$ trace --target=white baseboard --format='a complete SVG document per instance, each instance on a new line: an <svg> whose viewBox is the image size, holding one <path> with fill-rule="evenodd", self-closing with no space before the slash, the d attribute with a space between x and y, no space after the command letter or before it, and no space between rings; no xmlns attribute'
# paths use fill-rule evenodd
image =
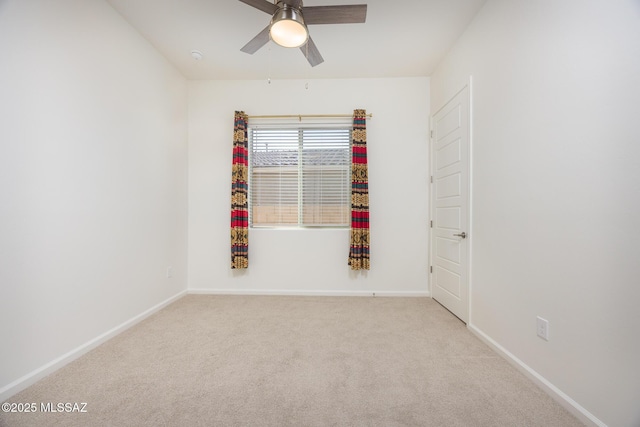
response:
<svg viewBox="0 0 640 427"><path fill-rule="evenodd" d="M1 388L0 389L0 402L3 402L26 388L59 369L115 336L138 323L168 305L185 295L188 292L185 290L154 306L149 309L78 347L13 382Z"/></svg>
<svg viewBox="0 0 640 427"><path fill-rule="evenodd" d="M293 290L268 290L246 289L188 289L187 294L220 295L261 295L284 296L347 296L376 297L430 297L429 291L417 292L412 292L408 291L404 292L382 291L331 291L319 290L315 291Z"/></svg>
<svg viewBox="0 0 640 427"><path fill-rule="evenodd" d="M586 425L600 427L606 427L608 426L580 405L545 378L523 362L479 329L470 323L468 329L531 380L548 394L561 405Z"/></svg>

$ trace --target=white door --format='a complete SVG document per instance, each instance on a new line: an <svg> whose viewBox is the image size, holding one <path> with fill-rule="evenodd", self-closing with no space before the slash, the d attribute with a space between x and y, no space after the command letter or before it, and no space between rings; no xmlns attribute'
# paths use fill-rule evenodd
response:
<svg viewBox="0 0 640 427"><path fill-rule="evenodd" d="M467 324L469 313L468 257L469 247L469 182L470 102L469 87L466 86L432 117L431 124L432 128L431 149L432 168L431 201L431 290L433 298Z"/></svg>

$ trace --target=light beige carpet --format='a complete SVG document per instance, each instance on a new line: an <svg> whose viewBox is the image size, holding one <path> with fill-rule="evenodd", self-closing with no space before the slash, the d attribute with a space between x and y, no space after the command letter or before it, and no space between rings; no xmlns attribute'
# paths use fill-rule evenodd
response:
<svg viewBox="0 0 640 427"><path fill-rule="evenodd" d="M473 335L455 317L429 298L222 296L189 295L185 297L13 397L8 402L61 403L86 402L86 413L0 413L1 426L414 426L582 426L580 422Z"/></svg>

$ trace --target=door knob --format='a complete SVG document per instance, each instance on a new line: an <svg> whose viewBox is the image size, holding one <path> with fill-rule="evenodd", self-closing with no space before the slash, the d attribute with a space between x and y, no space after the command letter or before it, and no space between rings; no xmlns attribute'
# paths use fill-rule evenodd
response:
<svg viewBox="0 0 640 427"><path fill-rule="evenodd" d="M454 236L456 236L460 237L464 239L466 238L466 234L467 233L463 232L459 234L454 234Z"/></svg>

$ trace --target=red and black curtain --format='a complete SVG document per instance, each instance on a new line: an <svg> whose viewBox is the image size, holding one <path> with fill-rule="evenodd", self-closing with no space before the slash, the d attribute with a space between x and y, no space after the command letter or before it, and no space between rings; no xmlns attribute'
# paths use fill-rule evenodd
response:
<svg viewBox="0 0 640 427"><path fill-rule="evenodd" d="M366 137L366 110L356 109L353 115L352 144L352 163L351 167L352 173L351 196L351 221L350 250L348 263L352 270L370 270L369 244L370 240L369 227L368 171Z"/></svg>
<svg viewBox="0 0 640 427"><path fill-rule="evenodd" d="M248 136L247 132L248 120L248 116L242 111L236 111L234 119L233 150L232 173L231 206L231 269L243 269L248 268Z"/></svg>

